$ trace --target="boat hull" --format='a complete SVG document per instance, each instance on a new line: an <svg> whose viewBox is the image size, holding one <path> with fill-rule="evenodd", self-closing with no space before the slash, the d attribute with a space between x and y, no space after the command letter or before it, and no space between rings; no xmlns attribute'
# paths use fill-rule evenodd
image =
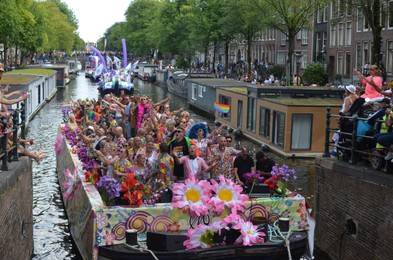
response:
<svg viewBox="0 0 393 260"><path fill-rule="evenodd" d="M273 242L267 242L263 244L250 246L233 245L225 246L218 246L205 249L180 250L172 252L153 251L158 259L163 260L174 260L178 259L181 260L185 259L189 260L198 259L255 259L284 260L288 259L288 251L283 242L279 243ZM99 259L107 259L126 260L137 259L141 260L146 259L153 259L150 253L146 251L142 252L125 244L120 245L106 246L99 248ZM292 259L300 259L307 250L307 231L295 232L290 238L290 246ZM302 236L296 239L295 236Z"/></svg>

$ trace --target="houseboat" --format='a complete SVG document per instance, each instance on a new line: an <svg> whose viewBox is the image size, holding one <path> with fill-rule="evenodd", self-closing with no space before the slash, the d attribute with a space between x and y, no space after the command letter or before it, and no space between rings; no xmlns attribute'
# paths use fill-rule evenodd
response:
<svg viewBox="0 0 393 260"><path fill-rule="evenodd" d="M60 185L60 189L69 221L70 231L81 254L84 259L150 259L151 255L141 252L137 253L131 252L126 233L133 232L136 236L130 239L136 245L146 244L159 259L202 259L216 259L228 253L228 259L236 259L240 256L244 258L269 255L270 259L288 259L288 246L282 241L273 241L273 236L267 235L265 249L263 245L244 246L215 246L208 249L184 249L183 240L170 240L174 235L181 236L189 229L203 223L208 225L223 218L230 213L228 209L220 215L192 216L188 207L180 208L174 207L168 203L157 203L153 205L129 206L120 205L114 206L106 206L104 200L96 186L87 178L82 168L82 163L79 159L75 147L71 147L70 143L63 134L64 126L59 126L59 134L55 142L57 171ZM293 247L289 247L294 259L298 259L306 251L308 223L304 212L306 203L305 198L298 194L291 193L287 196L278 198L268 196L244 201L245 210L240 213L242 218L254 218L258 216L271 224L276 223L281 216L286 216L290 213L289 229L295 233L288 233ZM150 247L149 242L155 236L160 242L153 243L156 248ZM174 245L177 249L171 252L167 252L170 245ZM170 242L163 248L161 242L165 243L169 238ZM268 230L276 228L276 225L269 226Z"/></svg>
<svg viewBox="0 0 393 260"><path fill-rule="evenodd" d="M139 63L139 67L137 77L142 80L144 81L151 82L155 82L156 80L156 72L158 69L158 65L154 64L143 63Z"/></svg>
<svg viewBox="0 0 393 260"><path fill-rule="evenodd" d="M208 115L214 115L214 103L216 100L216 89L221 87L232 88L236 88L243 87L247 86L247 83L234 80L226 80L214 78L191 78L185 81L187 91L187 95L188 103L190 107L198 110Z"/></svg>
<svg viewBox="0 0 393 260"><path fill-rule="evenodd" d="M168 91L179 96L184 98L188 98L189 88L189 87L186 82L188 79L195 78L214 78L214 75L209 73L190 73L183 70L173 69L168 72L168 78L166 82L167 82Z"/></svg>
<svg viewBox="0 0 393 260"><path fill-rule="evenodd" d="M233 128L241 130L245 136L258 142L269 146L269 148L278 153L288 157L314 157L324 152L325 136L321 133L325 133L326 109L327 106L331 107L333 113L338 113L343 103L342 96L345 90L331 87L285 87L256 85L251 84L240 88L232 88L224 87L216 89L216 99L218 103L229 105L230 109L229 113L221 113L215 112L216 120ZM336 121L331 123L336 126Z"/></svg>
<svg viewBox="0 0 393 260"><path fill-rule="evenodd" d="M27 65L23 68L30 69L45 69L54 70L57 72L56 77L56 86L59 88L64 88L66 84L67 80L66 74L67 76L69 72L69 70L68 65L64 64L54 64L46 63L44 64L31 65Z"/></svg>
<svg viewBox="0 0 393 260"><path fill-rule="evenodd" d="M20 90L22 93L25 92L30 94L30 97L24 101L26 110L25 111L26 121L27 125L29 122L44 104L49 100L56 94L57 90L56 83L57 79L58 71L50 69L38 68L31 68L29 69L19 69L4 73L2 78L0 81L0 85L9 85L12 89L12 91ZM11 106L12 109L17 108L17 103Z"/></svg>

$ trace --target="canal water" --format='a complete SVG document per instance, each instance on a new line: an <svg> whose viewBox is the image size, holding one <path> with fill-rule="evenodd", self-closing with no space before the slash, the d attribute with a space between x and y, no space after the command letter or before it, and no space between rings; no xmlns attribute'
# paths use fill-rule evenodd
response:
<svg viewBox="0 0 393 260"><path fill-rule="evenodd" d="M62 120L60 107L72 97L74 100L78 98L96 98L98 94L97 85L84 77L82 72L76 79L71 81L64 90L59 90L55 97L39 111L30 124L28 130L28 137L34 138L35 142L34 149L46 152L46 157L42 160L40 164L33 164L33 204L34 226L34 254L33 259L81 259L76 246L73 241L69 231L67 218L61 199L59 185L56 172L56 161L54 149L54 142L57 135L58 127ZM296 181L289 184L289 188L300 193L308 199L312 205L313 200L315 167L314 160L286 159L278 157L277 155L267 152L267 156L273 159L280 165L284 163L295 169L298 177ZM136 89L136 93L149 95L156 101L171 95L171 107L173 111L181 107L187 108L187 100L168 93L166 89L153 84L144 83L137 80L134 84ZM210 125L214 127L214 121L190 111L194 121L207 121ZM252 143L246 140L242 140L240 145L247 145L251 147L251 153L254 154L260 148L259 144Z"/></svg>

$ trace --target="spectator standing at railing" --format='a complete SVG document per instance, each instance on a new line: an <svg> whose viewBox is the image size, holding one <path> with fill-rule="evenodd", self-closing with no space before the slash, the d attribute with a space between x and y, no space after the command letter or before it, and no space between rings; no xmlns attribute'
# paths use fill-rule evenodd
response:
<svg viewBox="0 0 393 260"><path fill-rule="evenodd" d="M353 69L354 73L358 76L361 81L362 84L365 85L365 93L358 98L354 103L349 111L350 115L351 115L357 112L360 108L366 101L371 100L378 98L382 98L384 96L381 94L383 81L381 75L380 77L380 72L377 65L373 65L369 66L369 71L370 75L366 77L362 74L355 68Z"/></svg>

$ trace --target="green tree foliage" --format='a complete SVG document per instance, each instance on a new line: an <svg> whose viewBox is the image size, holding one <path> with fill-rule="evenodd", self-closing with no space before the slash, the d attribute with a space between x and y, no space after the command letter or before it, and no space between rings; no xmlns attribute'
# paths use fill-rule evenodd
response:
<svg viewBox="0 0 393 260"><path fill-rule="evenodd" d="M48 0L44 1L30 0L4 0L0 2L0 43L4 44L6 50L11 47L21 51L25 54L36 52L46 52L52 50L61 50L70 52L74 46L75 41L80 47L82 43L76 32L78 26L78 22L74 14L67 6L59 0Z"/></svg>
<svg viewBox="0 0 393 260"><path fill-rule="evenodd" d="M326 1L324 0L315 1L305 0L251 0L255 6L263 12L267 14L265 22L268 27L276 29L287 37L288 45L288 60L290 64L290 69L289 74L292 75L294 46L296 34L303 28L308 28L317 8Z"/></svg>
<svg viewBox="0 0 393 260"><path fill-rule="evenodd" d="M322 63L312 63L308 65L307 65L305 69L304 68L303 79L305 83L310 84L323 85L327 83L328 77L327 73Z"/></svg>
<svg viewBox="0 0 393 260"><path fill-rule="evenodd" d="M248 0L228 0L226 6L225 4L226 16L221 20L225 21L222 23L232 27L235 33L240 34L246 40L247 48L247 55L246 59L248 66L248 72L250 72L251 64L252 63L251 56L251 48L253 40L265 25L264 22L266 17L267 11L261 11L260 9L256 8L255 4Z"/></svg>

